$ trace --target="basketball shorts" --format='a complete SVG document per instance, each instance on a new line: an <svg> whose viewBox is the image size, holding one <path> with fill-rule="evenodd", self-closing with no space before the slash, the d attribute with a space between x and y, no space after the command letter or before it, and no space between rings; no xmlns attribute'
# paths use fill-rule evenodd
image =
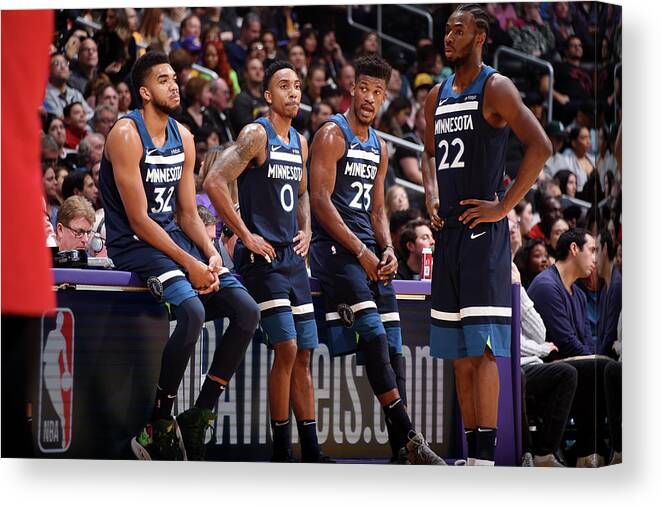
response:
<svg viewBox="0 0 661 507"><path fill-rule="evenodd" d="M244 246L241 241L237 241L234 253L235 268L242 278L246 287L259 306L261 313L261 329L268 346L279 342L296 339L298 349L315 349L318 345L318 338L308 274L304 259L295 253L292 245L275 247L276 257L270 264L262 256L254 254Z"/></svg>
<svg viewBox="0 0 661 507"><path fill-rule="evenodd" d="M149 286L153 294L160 291L160 301L177 306L187 299L198 296L197 292L192 286L183 267L165 254L142 240L135 239L125 244L123 248L109 247L109 254L117 269L134 272ZM197 259L205 263L209 261L182 230L176 229L171 231L166 231L178 246ZM231 288L239 288L246 290L237 279L231 274L227 268L223 267L220 274L220 290ZM205 305L216 293L201 295L200 298ZM207 315L206 321L216 317Z"/></svg>
<svg viewBox="0 0 661 507"><path fill-rule="evenodd" d="M332 356L339 356L358 352L357 360L358 364L364 364L364 358L360 350L361 341L367 342L381 335L387 335L390 355L402 353L402 339L396 294L392 284L385 285L382 281L372 283L354 255L335 242L317 241L311 246L310 259L312 275L319 280L322 289L325 308L325 319L328 336L328 347ZM369 248L378 256L375 246Z"/></svg>
<svg viewBox="0 0 661 507"><path fill-rule="evenodd" d="M430 352L433 357L449 359L483 355L487 346L495 356L509 357L511 345L511 252L507 218L495 223L482 223L471 229L461 224L446 226L440 231L435 246L432 276L432 295Z"/></svg>

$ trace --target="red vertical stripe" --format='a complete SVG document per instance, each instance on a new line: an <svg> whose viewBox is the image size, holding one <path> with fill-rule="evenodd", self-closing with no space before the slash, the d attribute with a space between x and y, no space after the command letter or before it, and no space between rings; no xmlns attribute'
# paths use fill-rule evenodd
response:
<svg viewBox="0 0 661 507"><path fill-rule="evenodd" d="M53 35L54 23L53 10L33 10L29 11L1 11L1 79L2 133L1 137L2 229L1 247L2 255L2 313L31 316L37 316L54 308L55 298L52 289L51 259L45 244L44 217L41 205L42 188L40 162L40 123L37 111L43 101L49 70L49 46Z"/></svg>

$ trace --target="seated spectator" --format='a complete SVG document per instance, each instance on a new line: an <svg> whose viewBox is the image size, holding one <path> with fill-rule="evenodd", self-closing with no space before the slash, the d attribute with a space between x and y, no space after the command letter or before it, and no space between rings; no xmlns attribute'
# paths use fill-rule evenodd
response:
<svg viewBox="0 0 661 507"><path fill-rule="evenodd" d="M260 60L266 69L266 53L263 45L260 39L256 39L251 42L248 47L247 58L256 58Z"/></svg>
<svg viewBox="0 0 661 507"><path fill-rule="evenodd" d="M402 146L398 146L395 151L394 158L394 163L396 167L396 172L400 174L404 178L419 185L423 185L422 176L422 167L423 159L422 152L412 150ZM426 122L423 108L416 110L415 119L415 130L406 132L401 139L421 146L425 143L423 141Z"/></svg>
<svg viewBox="0 0 661 507"><path fill-rule="evenodd" d="M333 113L333 107L327 102L323 101L315 104L312 108L310 119L309 128L303 132L306 137L310 146L314 135L319 128Z"/></svg>
<svg viewBox="0 0 661 507"><path fill-rule="evenodd" d="M55 222L59 206L61 203L57 191L57 184L55 172L52 166L48 165L42 167L42 183L46 206L46 213L51 223Z"/></svg>
<svg viewBox="0 0 661 507"><path fill-rule="evenodd" d="M70 169L64 165L57 165L55 168L56 187L56 191L58 196L58 200L60 203L64 201L62 190L62 186L64 178L70 173ZM53 224L54 227L54 221Z"/></svg>
<svg viewBox="0 0 661 507"><path fill-rule="evenodd" d="M385 200L385 204L386 216L390 219L393 213L407 210L410 206L408 196L404 187L400 185L396 184L390 187L386 193Z"/></svg>
<svg viewBox="0 0 661 507"><path fill-rule="evenodd" d="M585 127L571 129L569 134L570 146L564 153L569 163L568 169L576 175L577 183L577 192L581 192L589 177L595 169L595 162L594 158L590 153L591 142L589 129Z"/></svg>
<svg viewBox="0 0 661 507"><path fill-rule="evenodd" d="M606 175L610 170L614 175L618 173L617 168L617 163L613 151L614 130L603 124L598 130L598 148L596 160L596 166L600 179L603 188L606 189Z"/></svg>
<svg viewBox="0 0 661 507"><path fill-rule="evenodd" d="M254 58L247 61L244 75L245 79L244 85L242 91L235 99L230 115L232 125L234 132L238 134L243 127L257 118L264 115L268 110L268 106L262 94L262 84L264 76L264 69L260 60Z"/></svg>
<svg viewBox="0 0 661 507"><path fill-rule="evenodd" d="M558 218L553 221L551 227L548 241L546 244L547 250L549 257L549 264L555 264L557 243L560 236L569 229L568 223L562 218Z"/></svg>
<svg viewBox="0 0 661 507"><path fill-rule="evenodd" d="M97 96L100 90L106 86L112 83L105 73L100 73L93 81L89 81L83 94L87 103L93 110L96 106Z"/></svg>
<svg viewBox="0 0 661 507"><path fill-rule="evenodd" d="M248 59L248 50L251 42L260 38L262 26L259 16L253 12L249 12L243 19L239 34L238 40L228 43L225 48L231 67L238 72L245 68L247 71Z"/></svg>
<svg viewBox="0 0 661 507"><path fill-rule="evenodd" d="M142 38L142 45L150 50L160 51L168 54L170 50L170 43L166 35L163 31L163 23L165 15L162 9L158 8L147 8L143 10L138 31Z"/></svg>
<svg viewBox="0 0 661 507"><path fill-rule="evenodd" d="M301 102L310 106L321 101L321 91L323 87L327 82L325 65L320 64L315 64L310 67L305 80L305 84L301 100Z"/></svg>
<svg viewBox="0 0 661 507"><path fill-rule="evenodd" d="M377 32L374 31L364 32L359 45L354 54L354 59L361 56L370 55L375 55L379 54L379 38Z"/></svg>
<svg viewBox="0 0 661 507"><path fill-rule="evenodd" d="M70 149L76 150L80 142L87 134L89 130L85 113L85 110L81 102L76 101L71 103L64 107L63 114L64 114L63 119L65 126L66 135L65 146Z"/></svg>
<svg viewBox="0 0 661 507"><path fill-rule="evenodd" d="M72 196L81 196L86 198L92 206L97 201L98 195L98 190L90 173L81 171L72 173L65 177L62 186L62 193L65 200ZM91 223L95 223L93 219Z"/></svg>
<svg viewBox="0 0 661 507"><path fill-rule="evenodd" d="M355 69L351 63L347 63L342 66L338 79L338 86L342 92L342 96L338 110L339 113L345 113L348 109L352 101L351 90L355 80Z"/></svg>
<svg viewBox="0 0 661 507"><path fill-rule="evenodd" d="M422 267L422 252L424 248L432 248L435 243L429 221L422 219L417 219L408 223L405 227L399 239L399 248L402 253L402 262L398 263L397 278L405 280L419 280Z"/></svg>
<svg viewBox="0 0 661 507"><path fill-rule="evenodd" d="M95 103L95 107L102 105L106 105L112 108L116 113L118 110L119 97L115 86L111 83L106 83L98 88L96 95Z"/></svg>
<svg viewBox="0 0 661 507"><path fill-rule="evenodd" d="M543 171L546 180L553 178L556 173L561 170L567 170L569 167L569 162L566 155L560 151L565 143L565 132L562 123L557 121L552 121L546 125L545 130L552 144L553 154L545 163Z"/></svg>
<svg viewBox="0 0 661 507"><path fill-rule="evenodd" d="M413 105L416 112L424 108L424 103L429 92L433 87L435 83L431 75L427 73L417 73L413 82Z"/></svg>
<svg viewBox="0 0 661 507"><path fill-rule="evenodd" d="M512 3L508 2L501 2L499 3L490 3L486 4L486 9L497 22L501 30L506 31L515 26L520 26L524 23L520 18Z"/></svg>
<svg viewBox="0 0 661 507"><path fill-rule="evenodd" d="M331 29L324 32L320 35L319 59L323 62L326 67L326 76L337 84L339 78L340 70L346 63L346 61L341 46L337 41L335 31Z"/></svg>
<svg viewBox="0 0 661 507"><path fill-rule="evenodd" d="M512 47L517 50L530 54L536 57L543 57L547 56L555 50L555 38L552 30L548 23L545 23L541 16L539 3L535 2L519 4L522 23L512 24L507 31L513 42Z"/></svg>
<svg viewBox="0 0 661 507"><path fill-rule="evenodd" d="M76 165L74 167L74 171L91 171L95 164L99 164L102 158L105 141L105 137L101 134L97 133L91 133L79 143Z"/></svg>
<svg viewBox="0 0 661 507"><path fill-rule="evenodd" d="M577 189L577 184L576 175L568 169L563 169L556 172L554 176L554 180L556 181L560 188L562 194L572 198L576 197Z"/></svg>
<svg viewBox="0 0 661 507"><path fill-rule="evenodd" d="M180 34L181 24L183 20L187 15L188 7L174 7L164 9L166 14L163 20L163 30L168 39L168 41L173 48L173 43L180 39Z"/></svg>
<svg viewBox="0 0 661 507"><path fill-rule="evenodd" d="M572 409L577 425L577 467L597 467L603 464L608 451L605 442L605 420L606 410L610 404L606 403L605 398L614 395L603 390L604 367L612 360L593 356L595 349L587 313L587 301L585 295L575 282L580 278L589 276L595 268L596 245L593 236L583 229L573 229L563 234L558 241L556 264L536 277L527 291L546 327L546 340L554 343L559 351L549 354L549 359L572 359L568 362L578 371L578 385ZM619 417L614 412L608 417Z"/></svg>
<svg viewBox="0 0 661 507"><path fill-rule="evenodd" d="M433 81L437 84L441 82L452 74L452 68L444 66L442 57L438 49L432 44L425 44L418 47L416 51L417 57L417 61L416 74L428 74L432 77Z"/></svg>
<svg viewBox="0 0 661 507"><path fill-rule="evenodd" d="M219 40L214 40L205 43L203 47L202 58L203 65L217 73L220 79L221 77L228 86L229 96L229 102L241 91L239 84L237 72L231 68L224 46L223 42Z"/></svg>
<svg viewBox="0 0 661 507"><path fill-rule="evenodd" d="M618 320L622 309L622 278L618 269L615 265L616 245L610 232L603 228L598 236L596 254L598 275L604 282L599 298L598 308L599 314L597 325L597 353L617 358L617 354L613 347L614 343L617 339Z"/></svg>
<svg viewBox="0 0 661 507"><path fill-rule="evenodd" d="M520 273L521 281L524 288L528 289L535 278L549 267L549 260L547 250L544 242L539 239L531 239L526 242L519 250L514 258L514 262Z"/></svg>
<svg viewBox="0 0 661 507"><path fill-rule="evenodd" d="M58 152L57 163L71 167L75 166L76 150L65 147L66 139L66 128L62 119L54 116L50 115L46 121L45 129L46 133L56 142Z"/></svg>
<svg viewBox="0 0 661 507"><path fill-rule="evenodd" d="M597 111L597 107L593 99L587 99L582 101L579 105L572 122L567 127L568 132L575 128L587 128L590 136L590 146L588 150L593 157L596 157L599 143L597 130L594 128L595 120L595 112Z"/></svg>
<svg viewBox="0 0 661 507"><path fill-rule="evenodd" d="M577 227L579 222L583 214L583 210L580 206L576 205L571 205L563 210L562 215L565 220L569 226L570 229Z"/></svg>
<svg viewBox="0 0 661 507"><path fill-rule="evenodd" d="M527 239L529 238L529 233L533 225L533 217L532 204L524 199L516 205L514 209L516 213L519 218L519 225L521 233L522 238Z"/></svg>
<svg viewBox="0 0 661 507"><path fill-rule="evenodd" d="M73 61L70 67L71 73L68 84L79 91L80 93L84 93L88 82L93 81L98 76L98 63L99 61L97 45L93 38L87 37L80 42L77 59Z"/></svg>
<svg viewBox="0 0 661 507"><path fill-rule="evenodd" d="M388 107L379 120L378 125L378 129L397 137L401 138L411 130L407 123L409 117L411 113L412 108L410 100L405 97L398 96L394 98L390 103Z"/></svg>
<svg viewBox="0 0 661 507"><path fill-rule="evenodd" d="M209 116L213 123L215 129L219 135L219 144L223 145L234 141L235 136L229 116L231 108L230 99L231 93L231 89L223 78L219 78L209 82L210 101L208 111Z"/></svg>
<svg viewBox="0 0 661 507"><path fill-rule="evenodd" d="M116 90L118 95L118 110L117 114L118 118L120 118L127 114L130 110L132 102L132 97L130 88L126 82L122 81L117 84Z"/></svg>
<svg viewBox="0 0 661 507"><path fill-rule="evenodd" d="M420 217L420 211L418 210L409 208L405 210L392 212L389 221L389 229L393 246L397 255L398 259L402 259L404 252L401 251L399 242L400 236L407 223Z"/></svg>
<svg viewBox="0 0 661 507"><path fill-rule="evenodd" d="M549 239L551 226L554 221L559 218L562 218L562 207L560 201L555 197L546 196L542 198L539 208L540 222L533 226L527 237L545 240ZM559 187L555 184L558 189L559 192Z"/></svg>
<svg viewBox="0 0 661 507"><path fill-rule="evenodd" d="M554 99L554 114L566 125L572 121L580 104L585 100L591 99L594 95L592 75L580 66L583 53L583 45L581 39L576 36L572 36L568 39L564 61L554 64L554 88L552 92ZM543 75L540 80L540 91L543 96L547 96L549 91L549 75Z"/></svg>
<svg viewBox="0 0 661 507"><path fill-rule="evenodd" d="M95 212L88 200L80 196L73 196L66 199L58 211L55 232L58 251L78 249L86 249L89 240L93 231L92 227L95 221Z"/></svg>
<svg viewBox="0 0 661 507"><path fill-rule="evenodd" d="M324 85L321 90L321 100L330 104L333 110L333 114L339 111L340 105L342 98L342 93L340 89L334 83Z"/></svg>
<svg viewBox="0 0 661 507"><path fill-rule="evenodd" d="M124 80L130 72L137 58L138 51L136 38L134 36L135 29L129 20L127 9L123 8L111 8L104 11L102 22L102 29L94 35L98 46L99 62L99 67L110 79L114 83Z"/></svg>
<svg viewBox="0 0 661 507"><path fill-rule="evenodd" d="M105 138L116 121L117 119L117 107L112 107L106 104L102 104L96 106L92 122L92 128L93 132L101 135ZM116 98L116 91L115 96Z"/></svg>
<svg viewBox="0 0 661 507"><path fill-rule="evenodd" d="M536 467L563 467L554 455L560 446L569 415L577 384L577 372L572 366L560 362L545 364L542 359L558 349L553 343L546 341L546 330L542 319L536 310L524 287L520 285L521 332L520 345L522 376L523 441L524 453L531 453L532 465ZM528 430L528 417L532 400L541 418L538 424L537 437L533 443ZM518 227L512 227L517 214L510 212L510 234L513 257L522 240ZM521 276L514 262L512 268L512 282L521 284Z"/></svg>
<svg viewBox="0 0 661 507"><path fill-rule="evenodd" d="M523 242L523 240L520 229L520 220L514 209L508 213L508 224L510 236L510 242L513 259L521 247ZM519 284L520 282L520 274L519 276Z"/></svg>
<svg viewBox="0 0 661 507"><path fill-rule="evenodd" d="M550 24L554 34L555 42L555 51L560 55L562 54L567 46L570 37L575 35L576 32L572 24L571 13L569 2L556 2L552 4L551 22Z"/></svg>
<svg viewBox="0 0 661 507"><path fill-rule="evenodd" d="M196 43L199 47L201 44L201 23L199 17L193 14L187 16L181 21L179 29L180 31L178 40L171 43L171 49L185 49L184 46L187 43Z"/></svg>
<svg viewBox="0 0 661 507"><path fill-rule="evenodd" d="M91 120L93 111L86 102L82 93L78 90L66 84L70 78L71 74L68 60L62 54L55 54L51 57L49 81L46 87L45 100L45 106L47 111L52 114L59 117L66 116L64 109L74 103L78 103L83 110L85 121Z"/></svg>
<svg viewBox="0 0 661 507"><path fill-rule="evenodd" d="M278 48L277 43L277 38L275 32L272 30L264 30L261 35L261 39L266 57L264 64L266 68L277 60L286 60L286 56L281 49Z"/></svg>
<svg viewBox="0 0 661 507"><path fill-rule="evenodd" d="M210 82L198 77L192 77L185 86L185 102L187 106L182 113L179 120L186 125L193 135L196 141L202 141L201 134L203 129L214 129L214 122L208 109L210 104L211 96L209 89Z"/></svg>
<svg viewBox="0 0 661 507"><path fill-rule="evenodd" d="M307 67L305 55L305 51L301 45L294 45L289 48L288 55L288 60L294 67L302 82L304 82L307 75Z"/></svg>

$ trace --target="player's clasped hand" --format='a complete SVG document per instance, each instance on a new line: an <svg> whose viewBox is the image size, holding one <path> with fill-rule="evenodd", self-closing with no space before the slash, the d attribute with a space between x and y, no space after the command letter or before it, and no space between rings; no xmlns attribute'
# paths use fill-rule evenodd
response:
<svg viewBox="0 0 661 507"><path fill-rule="evenodd" d="M208 266L202 262L196 260L191 262L187 269L189 280L194 289L198 290L200 294L211 292L210 288L213 287L214 283L218 283L218 274L210 271Z"/></svg>
<svg viewBox="0 0 661 507"><path fill-rule="evenodd" d="M384 285L388 285L393 278L397 270L398 262L392 247L388 247L383 252L381 261L379 264L378 274L379 280L383 281Z"/></svg>
<svg viewBox="0 0 661 507"><path fill-rule="evenodd" d="M275 259L276 255L275 251L272 245L259 235L255 234L250 234L246 240L245 245L249 250L255 254L262 255L269 263Z"/></svg>
<svg viewBox="0 0 661 507"><path fill-rule="evenodd" d="M311 235L300 229L297 234L293 239L294 245L294 250L296 254L306 258L308 252L311 238Z"/></svg>
<svg viewBox="0 0 661 507"><path fill-rule="evenodd" d="M222 258L218 255L214 255L209 258L209 263L207 267L208 271L213 275L214 279L213 283L208 287L200 291L199 290L199 294L205 294L220 290L220 280L219 275L222 265Z"/></svg>
<svg viewBox="0 0 661 507"><path fill-rule="evenodd" d="M467 199L460 201L460 205L474 206L467 210L459 217L459 221L466 225L470 224L468 229L472 229L480 223L491 222L497 222L507 215L503 211L502 206L496 194L494 200L490 201L474 199Z"/></svg>
<svg viewBox="0 0 661 507"><path fill-rule="evenodd" d="M366 249L362 256L358 259L361 266L365 271L370 281L377 281L379 278L378 272L380 263L378 258L370 249Z"/></svg>

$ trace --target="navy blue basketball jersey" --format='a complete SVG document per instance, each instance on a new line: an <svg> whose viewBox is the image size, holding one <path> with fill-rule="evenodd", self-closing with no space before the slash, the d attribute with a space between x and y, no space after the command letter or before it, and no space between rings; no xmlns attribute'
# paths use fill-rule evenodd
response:
<svg viewBox="0 0 661 507"><path fill-rule="evenodd" d="M264 128L267 134L266 159L263 165L252 164L238 177L238 191L241 216L247 228L253 233L261 236L275 246L291 245L298 230L297 214L299 186L302 178L303 162L299 135L292 126L289 131L289 144L285 144L278 136L267 118L262 117L254 121Z"/></svg>
<svg viewBox="0 0 661 507"><path fill-rule="evenodd" d="M135 122L143 147L143 153L139 165L143 187L147 200L147 210L148 216L166 230L170 231L178 229L174 219L178 186L182 175L184 160L184 148L176 121L169 117L166 129L166 141L163 147L159 148L155 146L146 128L143 117L139 110L133 110L125 116ZM112 165L104 155L101 162L99 181L104 206L107 241L109 247L124 245L127 240L135 241L134 232L131 228L120 194L115 182Z"/></svg>
<svg viewBox="0 0 661 507"><path fill-rule="evenodd" d="M477 77L461 94L456 94L452 89L454 74L447 78L441 86L434 116L434 128L435 158L440 205L439 215L443 218L457 218L466 207L458 204L463 199L493 200L496 193L500 196L503 190L503 183L509 127L497 129L488 124L483 115L484 88L487 78L496 71L491 67L484 65Z"/></svg>
<svg viewBox="0 0 661 507"><path fill-rule="evenodd" d="M331 195L331 201L347 226L360 240L369 245L375 244L375 240L370 217L372 209L373 186L381 159L381 144L374 130L370 127L368 131L368 138L366 142L361 142L351 129L346 118L343 114L336 114L327 120L338 125L342 131L345 138L345 154L337 161L335 186ZM334 240L312 216L313 241L322 240Z"/></svg>

